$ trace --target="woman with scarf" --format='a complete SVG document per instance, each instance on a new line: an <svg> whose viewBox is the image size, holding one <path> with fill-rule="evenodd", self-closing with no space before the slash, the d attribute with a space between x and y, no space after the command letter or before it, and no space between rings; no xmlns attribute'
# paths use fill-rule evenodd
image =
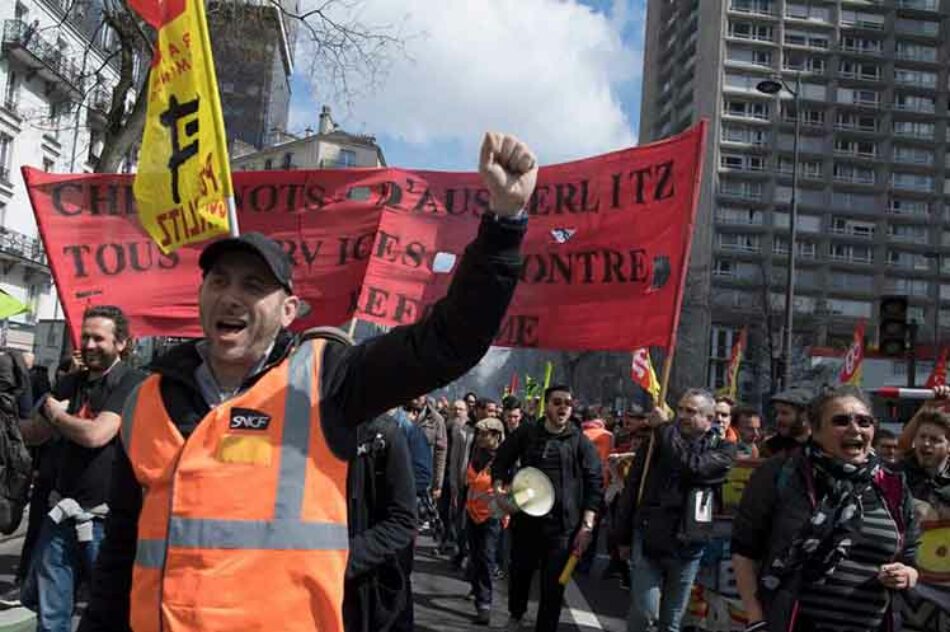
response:
<svg viewBox="0 0 950 632"><path fill-rule="evenodd" d="M850 385L827 390L812 402L810 413L814 434L803 450L789 457L774 457L757 469L747 484L733 525L732 558L738 588L749 623L747 630L777 632L896 632L899 628L891 604L892 593L914 587L918 574L913 563L920 540L910 491L901 475L886 470L871 447L877 425L864 392Z"/></svg>

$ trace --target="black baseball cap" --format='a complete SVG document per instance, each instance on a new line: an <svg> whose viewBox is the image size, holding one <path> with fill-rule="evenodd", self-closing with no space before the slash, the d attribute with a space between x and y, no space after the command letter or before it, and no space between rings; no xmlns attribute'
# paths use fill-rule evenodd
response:
<svg viewBox="0 0 950 632"><path fill-rule="evenodd" d="M250 252L259 256L267 265L274 277L283 288L292 294L293 290L292 276L293 272L292 261L276 241L258 232L249 232L236 237L227 238L216 241L205 247L199 256L199 265L203 274L207 274L219 257L228 252L239 251Z"/></svg>

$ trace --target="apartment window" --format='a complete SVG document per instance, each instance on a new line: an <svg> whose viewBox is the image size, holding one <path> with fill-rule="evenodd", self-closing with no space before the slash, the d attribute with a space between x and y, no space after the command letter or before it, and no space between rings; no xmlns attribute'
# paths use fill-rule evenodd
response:
<svg viewBox="0 0 950 632"><path fill-rule="evenodd" d="M938 0L898 0L897 4L899 8L906 8L931 11L936 11L938 7Z"/></svg>
<svg viewBox="0 0 950 632"><path fill-rule="evenodd" d="M733 73L726 73L724 79L724 84L726 87L740 90L755 91L757 84L762 80L761 76L752 76Z"/></svg>
<svg viewBox="0 0 950 632"><path fill-rule="evenodd" d="M857 220L848 218L834 217L832 221L831 229L833 233L847 235L867 239L872 239L876 229L876 224L873 222Z"/></svg>
<svg viewBox="0 0 950 632"><path fill-rule="evenodd" d="M763 212L759 210L728 207L718 207L716 214L716 220L721 223L725 224L742 225L763 225Z"/></svg>
<svg viewBox="0 0 950 632"><path fill-rule="evenodd" d="M918 174L898 172L892 172L891 177L891 185L893 188L924 192L929 192L933 190L933 177L929 175Z"/></svg>
<svg viewBox="0 0 950 632"><path fill-rule="evenodd" d="M726 101L725 106L725 111L726 115L744 118L750 118L762 120L768 120L769 116L769 104L765 102L754 101L744 101L731 99Z"/></svg>
<svg viewBox="0 0 950 632"><path fill-rule="evenodd" d="M729 36L738 39L758 41L770 42L774 41L773 30L771 26L757 24L744 22L729 22Z"/></svg>
<svg viewBox="0 0 950 632"><path fill-rule="evenodd" d="M874 132L878 130L878 120L875 116L850 112L841 112L839 111L836 116L835 127L843 129L851 129Z"/></svg>
<svg viewBox="0 0 950 632"><path fill-rule="evenodd" d="M806 188L800 188L797 194L797 201L800 206L812 206L825 207L825 198L824 191ZM786 204L791 201L792 188L788 186L776 186L774 190L774 201L777 203Z"/></svg>
<svg viewBox="0 0 950 632"><path fill-rule="evenodd" d="M720 190L720 194L727 196L750 200L761 200L763 188L761 182L753 182L741 180L735 180L721 179L719 184Z"/></svg>
<svg viewBox="0 0 950 632"><path fill-rule="evenodd" d="M783 68L787 70L794 70L807 73L818 74L823 74L826 66L824 58L806 54L800 51L789 50L785 50L783 54Z"/></svg>
<svg viewBox="0 0 950 632"><path fill-rule="evenodd" d="M816 255L816 244L813 242L796 240L797 246L797 256L809 259L814 259ZM787 254L789 241L785 238L777 237L773 240L773 254Z"/></svg>
<svg viewBox="0 0 950 632"><path fill-rule="evenodd" d="M927 297L930 293L930 283L924 280L899 277L895 278L889 278L885 281L884 292L895 294L904 294L912 296Z"/></svg>
<svg viewBox="0 0 950 632"><path fill-rule="evenodd" d="M933 139L935 127L933 123L928 122L908 121L899 121L895 120L893 124L894 135L927 139Z"/></svg>
<svg viewBox="0 0 950 632"><path fill-rule="evenodd" d="M840 163L836 162L833 167L833 176L835 180L843 182L862 184L874 184L876 181L876 174L873 168L865 167L847 163Z"/></svg>
<svg viewBox="0 0 950 632"><path fill-rule="evenodd" d="M803 232L817 233L821 232L822 217L813 215L799 214L797 217L797 230ZM773 212L773 224L776 228L788 230L790 224L790 214L783 212Z"/></svg>
<svg viewBox="0 0 950 632"><path fill-rule="evenodd" d="M834 271L829 277L831 287L836 290L842 290L854 292L864 292L869 293L873 291L874 285L874 277L867 275L842 272L843 271Z"/></svg>
<svg viewBox="0 0 950 632"><path fill-rule="evenodd" d="M799 3L787 3L785 9L785 14L787 18L824 22L828 22L830 14L828 8L825 7Z"/></svg>
<svg viewBox="0 0 950 632"><path fill-rule="evenodd" d="M273 159L271 158L267 158L264 162L263 170L272 170L273 168Z"/></svg>
<svg viewBox="0 0 950 632"><path fill-rule="evenodd" d="M941 245L945 247L950 247L950 231L944 230L941 233ZM950 267L950 258L944 257L941 260L942 264L941 268Z"/></svg>
<svg viewBox="0 0 950 632"><path fill-rule="evenodd" d="M937 84L937 74L934 72L901 68L895 68L895 81L900 84L910 85L927 88L935 88Z"/></svg>
<svg viewBox="0 0 950 632"><path fill-rule="evenodd" d="M838 315L848 316L858 318L871 318L872 304L868 301L859 301L833 298L826 301L826 306L828 313Z"/></svg>
<svg viewBox="0 0 950 632"><path fill-rule="evenodd" d="M741 154L722 154L720 158L721 167L725 169L745 171L762 171L764 168L764 159L760 156Z"/></svg>
<svg viewBox="0 0 950 632"><path fill-rule="evenodd" d="M18 97L18 85L16 73L8 70L4 90L4 108L15 113Z"/></svg>
<svg viewBox="0 0 950 632"><path fill-rule="evenodd" d="M824 125L824 111L815 109L801 108L802 112L802 119L801 124L804 126L820 127ZM792 104L782 104L782 117L784 122L794 122L796 118L796 110Z"/></svg>
<svg viewBox="0 0 950 632"><path fill-rule="evenodd" d="M890 198L888 205L888 213L896 215L925 216L929 215L929 208L927 202L918 200L912 200L897 198Z"/></svg>
<svg viewBox="0 0 950 632"><path fill-rule="evenodd" d="M841 10L839 17L839 25L846 27L857 27L861 28L882 30L885 22L885 16L880 14L868 13L850 10Z"/></svg>
<svg viewBox="0 0 950 632"><path fill-rule="evenodd" d="M835 191L832 194L832 207L836 209L863 211L867 211L875 209L878 204L878 198L873 195L859 193Z"/></svg>
<svg viewBox="0 0 950 632"><path fill-rule="evenodd" d="M0 133L0 182L7 184L11 184L11 170L12 160L13 138L5 133Z"/></svg>
<svg viewBox="0 0 950 632"><path fill-rule="evenodd" d="M879 80L881 75L881 69L877 64L846 59L842 59L839 63L839 75L848 78L857 78L867 80Z"/></svg>
<svg viewBox="0 0 950 632"><path fill-rule="evenodd" d="M843 138L835 138L834 143L834 150L836 154L844 154L865 157L873 157L877 156L878 150L876 142Z"/></svg>
<svg viewBox="0 0 950 632"><path fill-rule="evenodd" d="M939 35L940 26L939 22L927 20L921 20L902 18L898 18L895 23L895 28L897 32L904 33L920 34L928 36L935 37ZM898 39L898 47L903 43ZM924 61L935 61L935 59L927 59Z"/></svg>
<svg viewBox="0 0 950 632"><path fill-rule="evenodd" d="M752 263L718 259L714 264L713 274L720 277L724 277L749 281L757 281L760 279L761 269L760 265Z"/></svg>
<svg viewBox="0 0 950 632"><path fill-rule="evenodd" d="M913 225L891 224L888 227L888 237L896 241L901 241L915 243L925 243L929 241L929 231L925 226Z"/></svg>
<svg viewBox="0 0 950 632"><path fill-rule="evenodd" d="M798 313L810 314L815 312L815 298L807 296L796 295L793 300L793 310ZM769 300L769 305L772 310L784 310L785 300L785 294L775 293L770 293Z"/></svg>
<svg viewBox="0 0 950 632"><path fill-rule="evenodd" d="M284 154L282 161L282 169L289 170L293 168L293 153L289 152Z"/></svg>
<svg viewBox="0 0 950 632"><path fill-rule="evenodd" d="M760 237L756 235L729 233L719 233L717 236L718 244L721 249L748 252L760 252Z"/></svg>
<svg viewBox="0 0 950 632"><path fill-rule="evenodd" d="M934 161L934 154L932 150L908 146L894 145L893 160L900 163L922 165L932 165Z"/></svg>
<svg viewBox="0 0 950 632"><path fill-rule="evenodd" d="M950 300L950 285L945 284L941 284L939 288L939 295L941 300Z"/></svg>
<svg viewBox="0 0 950 632"><path fill-rule="evenodd" d="M867 54L878 54L882 52L883 48L882 40L870 38L846 35L842 37L842 49Z"/></svg>
<svg viewBox="0 0 950 632"><path fill-rule="evenodd" d="M934 113L936 109L936 98L924 96L903 94L897 93L895 96L894 105L895 109L909 111L925 113Z"/></svg>
<svg viewBox="0 0 950 632"><path fill-rule="evenodd" d="M772 15L772 0L730 0L729 9L733 11L751 13Z"/></svg>
<svg viewBox="0 0 950 632"><path fill-rule="evenodd" d="M721 137L723 142L747 144L757 146L765 145L768 140L768 134L766 130L738 125L726 124L722 125Z"/></svg>
<svg viewBox="0 0 950 632"><path fill-rule="evenodd" d="M798 175L803 178L812 179L822 179L822 160L804 160L799 162L799 166ZM793 174L793 159L788 157L780 157L778 163L778 172L785 174Z"/></svg>
<svg viewBox="0 0 950 632"><path fill-rule="evenodd" d="M340 149L339 154L339 162L344 166L349 167L353 167L357 166L357 158L355 150L345 149Z"/></svg>
<svg viewBox="0 0 950 632"><path fill-rule="evenodd" d="M830 259L838 261L845 261L855 263L872 263L872 248L869 246L835 243L833 242L830 247Z"/></svg>
<svg viewBox="0 0 950 632"><path fill-rule="evenodd" d="M887 262L890 266L907 269L919 270L921 271L929 269L929 260L923 255L913 253L894 250L887 250Z"/></svg>
<svg viewBox="0 0 950 632"><path fill-rule="evenodd" d="M826 49L829 47L829 38L826 34L794 29L786 29L784 33L784 43L787 45Z"/></svg>
<svg viewBox="0 0 950 632"><path fill-rule="evenodd" d="M713 276L732 278L736 277L736 272L737 262L732 260L716 259L714 263L713 272Z"/></svg>
<svg viewBox="0 0 950 632"><path fill-rule="evenodd" d="M880 101L880 95L877 91L859 89L843 88L838 87L837 100L840 103L862 105L876 107Z"/></svg>
<svg viewBox="0 0 950 632"><path fill-rule="evenodd" d="M731 46L727 46L727 61L744 64L767 67L771 67L772 63L772 51L752 48L746 48Z"/></svg>
<svg viewBox="0 0 950 632"><path fill-rule="evenodd" d="M810 136L806 135L799 138L799 148L801 152L810 153L826 153L825 148L825 140L823 136ZM777 148L783 151L794 151L795 138L793 134L780 134L778 139Z"/></svg>

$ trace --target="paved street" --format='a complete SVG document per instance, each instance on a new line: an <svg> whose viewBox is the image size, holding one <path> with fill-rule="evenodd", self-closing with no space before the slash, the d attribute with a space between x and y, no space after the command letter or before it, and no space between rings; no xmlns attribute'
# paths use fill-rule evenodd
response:
<svg viewBox="0 0 950 632"><path fill-rule="evenodd" d="M417 551L413 582L416 628L420 632L456 632L486 630L485 626L477 626L472 623L474 604L465 598L469 591L469 585L444 557L435 556L431 541L423 538ZM628 593L621 589L617 580L600 580L600 574L606 560L600 559L589 577L576 576L567 591L567 603L561 618L559 632L605 630L616 632L624 630L624 618L628 601ZM14 572L22 543L22 536L0 540L0 594L12 586ZM33 614L21 608L0 611L0 632L25 632L34 630ZM507 601L505 580L495 583L495 596L491 628L503 628L507 620ZM527 615L532 618L537 606L537 590Z"/></svg>
<svg viewBox="0 0 950 632"><path fill-rule="evenodd" d="M473 625L474 605L464 597L469 593L469 584L463 580L460 572L454 570L447 559L434 555L431 542L423 538L417 551L413 583L416 629L421 632L440 632L446 630L456 632L486 630L485 626ZM600 574L607 560L600 558L588 577L575 576L575 581L569 585L566 594L566 605L562 613L559 632L605 630L619 632L626 629L624 619L628 602L628 593L620 587L617 580L600 580ZM497 581L495 589L491 628L503 628L507 620L506 581ZM537 590L535 589L528 615L532 620L537 607Z"/></svg>

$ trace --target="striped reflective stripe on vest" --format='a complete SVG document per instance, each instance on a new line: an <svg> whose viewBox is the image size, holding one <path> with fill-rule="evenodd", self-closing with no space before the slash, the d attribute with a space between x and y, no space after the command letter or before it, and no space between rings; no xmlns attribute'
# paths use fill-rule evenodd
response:
<svg viewBox="0 0 950 632"><path fill-rule="evenodd" d="M285 406L285 414L281 442L281 455L273 520L228 520L172 516L169 523L168 544L180 548L270 550L342 550L348 548L348 533L346 524L301 521L304 484L310 439L312 405L314 400L313 358L314 354L313 341L306 341L291 355ZM166 543L163 539L139 540L136 555L136 564L148 568L161 568L165 558Z"/></svg>
<svg viewBox="0 0 950 632"><path fill-rule="evenodd" d="M344 524L304 522L289 520L264 521L200 519L173 517L170 524L169 543L172 547L179 548L249 550L337 550L346 549L348 545L348 532ZM164 540L139 540L137 548L136 564L148 568L160 568L164 562L166 544Z"/></svg>

